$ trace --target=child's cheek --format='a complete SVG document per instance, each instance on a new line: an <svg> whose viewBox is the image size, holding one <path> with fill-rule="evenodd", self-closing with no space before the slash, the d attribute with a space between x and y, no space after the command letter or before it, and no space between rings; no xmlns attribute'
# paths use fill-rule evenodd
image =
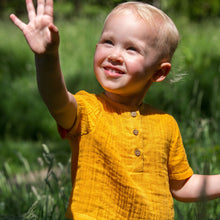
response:
<svg viewBox="0 0 220 220"><path fill-rule="evenodd" d="M144 73L144 65L140 60L134 59L133 60L129 60L131 61L127 63L127 68L128 72L132 75L141 74L143 71Z"/></svg>
<svg viewBox="0 0 220 220"><path fill-rule="evenodd" d="M97 44L94 58L94 63L96 64L100 64L105 59L106 55L106 54L105 50L102 46L98 45Z"/></svg>

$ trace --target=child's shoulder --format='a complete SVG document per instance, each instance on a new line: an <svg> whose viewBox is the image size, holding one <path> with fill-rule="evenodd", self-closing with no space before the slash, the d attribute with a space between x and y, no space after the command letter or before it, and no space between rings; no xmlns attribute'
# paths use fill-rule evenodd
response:
<svg viewBox="0 0 220 220"><path fill-rule="evenodd" d="M167 123L173 122L175 124L177 123L174 117L170 114L164 111L149 104L145 103L144 102L142 109L141 114L142 112L142 115L154 118L159 120L163 120L168 122Z"/></svg>
<svg viewBox="0 0 220 220"><path fill-rule="evenodd" d="M74 95L75 99L76 98L78 104L81 103L86 103L88 105L94 105L94 104L99 102L98 98L99 96L93 93L90 93L84 90L82 90L80 91L75 94Z"/></svg>
<svg viewBox="0 0 220 220"><path fill-rule="evenodd" d="M74 96L82 98L89 98L87 99L94 97L96 97L96 94L90 93L84 90L82 90L78 91L78 92L74 94Z"/></svg>
<svg viewBox="0 0 220 220"><path fill-rule="evenodd" d="M146 103L143 103L142 106L142 110L143 114L150 114L155 115L153 114L164 116L169 116L173 117L164 111L158 108Z"/></svg>

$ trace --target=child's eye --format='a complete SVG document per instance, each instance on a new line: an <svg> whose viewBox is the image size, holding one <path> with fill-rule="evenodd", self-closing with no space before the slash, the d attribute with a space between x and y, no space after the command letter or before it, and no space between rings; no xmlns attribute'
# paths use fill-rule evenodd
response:
<svg viewBox="0 0 220 220"><path fill-rule="evenodd" d="M113 45L113 42L110 40L105 40L104 43L107 44Z"/></svg>
<svg viewBox="0 0 220 220"><path fill-rule="evenodd" d="M138 49L134 47L128 47L127 51L128 50L138 52Z"/></svg>

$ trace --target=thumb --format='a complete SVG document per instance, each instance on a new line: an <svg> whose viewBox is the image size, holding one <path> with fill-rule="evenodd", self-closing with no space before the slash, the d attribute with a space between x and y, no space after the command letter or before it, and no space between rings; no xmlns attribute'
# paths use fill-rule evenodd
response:
<svg viewBox="0 0 220 220"><path fill-rule="evenodd" d="M58 33L59 31L57 27L52 23L51 22L48 26L49 30L52 32Z"/></svg>
<svg viewBox="0 0 220 220"><path fill-rule="evenodd" d="M52 23L48 25L48 27L51 33L52 42L57 43L59 43L59 31L57 27Z"/></svg>

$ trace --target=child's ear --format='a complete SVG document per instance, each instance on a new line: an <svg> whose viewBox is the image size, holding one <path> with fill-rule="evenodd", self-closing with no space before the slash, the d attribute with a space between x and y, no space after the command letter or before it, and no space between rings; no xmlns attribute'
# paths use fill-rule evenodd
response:
<svg viewBox="0 0 220 220"><path fill-rule="evenodd" d="M169 62L166 62L162 63L158 71L153 74L152 79L153 82L160 82L164 80L167 76L171 69L171 64Z"/></svg>

